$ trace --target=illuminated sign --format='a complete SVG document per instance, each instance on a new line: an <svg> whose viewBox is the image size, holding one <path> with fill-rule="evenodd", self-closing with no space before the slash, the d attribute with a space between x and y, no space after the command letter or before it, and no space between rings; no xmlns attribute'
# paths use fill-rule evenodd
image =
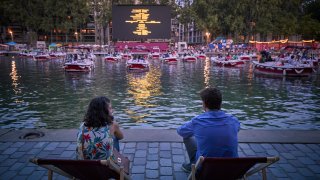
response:
<svg viewBox="0 0 320 180"><path fill-rule="evenodd" d="M114 5L112 11L112 35L114 40L129 40L153 39L171 39L171 21L170 8L169 6L155 5L148 6L142 5Z"/></svg>
<svg viewBox="0 0 320 180"><path fill-rule="evenodd" d="M153 20L148 21L150 14L148 13L149 11L149 9L134 9L131 11L133 15L129 16L133 19L131 20L124 21L127 23L138 23L135 31L133 31L133 34L140 35L147 35L153 32L149 31L146 25L147 24L159 24L162 22Z"/></svg>

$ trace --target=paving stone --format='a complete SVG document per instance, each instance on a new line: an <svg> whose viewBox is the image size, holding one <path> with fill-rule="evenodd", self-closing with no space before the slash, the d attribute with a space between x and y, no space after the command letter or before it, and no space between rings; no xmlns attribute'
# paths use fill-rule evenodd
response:
<svg viewBox="0 0 320 180"><path fill-rule="evenodd" d="M296 157L303 157L306 155L302 152L297 150L298 151L290 151L291 154Z"/></svg>
<svg viewBox="0 0 320 180"><path fill-rule="evenodd" d="M291 172L292 173L297 171L297 169L290 164L279 164L279 168L280 166L284 171L289 172Z"/></svg>
<svg viewBox="0 0 320 180"><path fill-rule="evenodd" d="M171 151L165 151L161 150L159 154L160 158L171 158Z"/></svg>
<svg viewBox="0 0 320 180"><path fill-rule="evenodd" d="M135 148L139 149L144 150L148 148L148 144L144 142L139 142L138 144L137 142L137 147Z"/></svg>
<svg viewBox="0 0 320 180"><path fill-rule="evenodd" d="M279 153L284 152L288 152L288 150L281 144L272 144L276 151L277 150Z"/></svg>
<svg viewBox="0 0 320 180"><path fill-rule="evenodd" d="M71 150L75 151L76 150L77 144L73 143L69 145L66 149L67 150Z"/></svg>
<svg viewBox="0 0 320 180"><path fill-rule="evenodd" d="M183 155L173 155L172 159L174 163L184 163L185 161L185 156Z"/></svg>
<svg viewBox="0 0 320 180"><path fill-rule="evenodd" d="M174 176L176 180L185 180L189 177L188 176L186 173L182 172L174 172Z"/></svg>
<svg viewBox="0 0 320 180"><path fill-rule="evenodd" d="M149 145L147 146L152 147L159 147L159 143L157 142L153 143L149 143Z"/></svg>
<svg viewBox="0 0 320 180"><path fill-rule="evenodd" d="M146 165L146 169L159 169L159 165L158 161L148 161Z"/></svg>
<svg viewBox="0 0 320 180"><path fill-rule="evenodd" d="M248 156L256 156L255 152L253 150L249 149L245 149L244 152L245 155Z"/></svg>
<svg viewBox="0 0 320 180"><path fill-rule="evenodd" d="M251 149L255 152L258 153L265 152L265 149L259 144L250 144Z"/></svg>
<svg viewBox="0 0 320 180"><path fill-rule="evenodd" d="M269 168L271 172L275 177L279 178L283 178L287 177L286 172L279 168Z"/></svg>
<svg viewBox="0 0 320 180"><path fill-rule="evenodd" d="M21 148L19 147L21 147L26 143L24 142L16 142L14 143L9 147Z"/></svg>
<svg viewBox="0 0 320 180"><path fill-rule="evenodd" d="M171 148L170 143L160 143L160 151L163 150L171 150Z"/></svg>
<svg viewBox="0 0 320 180"><path fill-rule="evenodd" d="M143 158L134 158L133 163L135 165L146 165L146 158L145 157Z"/></svg>
<svg viewBox="0 0 320 180"><path fill-rule="evenodd" d="M145 171L145 166L139 165L135 166L133 166L131 170L131 173L135 173L139 174L140 173L144 173Z"/></svg>
<svg viewBox="0 0 320 180"><path fill-rule="evenodd" d="M306 178L298 173L288 173L288 177L293 180L306 180Z"/></svg>
<svg viewBox="0 0 320 180"><path fill-rule="evenodd" d="M25 166L25 163L17 162L16 163L12 165L9 169L9 170L16 171L20 170L21 169Z"/></svg>
<svg viewBox="0 0 320 180"><path fill-rule="evenodd" d="M14 180L24 180L28 178L28 176L22 176L18 175L20 176L16 176L15 175Z"/></svg>
<svg viewBox="0 0 320 180"><path fill-rule="evenodd" d="M0 175L4 173L5 172L9 169L9 166L2 166L4 167L0 166ZM2 176L0 176L0 177L1 177Z"/></svg>
<svg viewBox="0 0 320 180"><path fill-rule="evenodd" d="M39 142L35 144L33 148L41 148L45 147L48 143L49 142Z"/></svg>
<svg viewBox="0 0 320 180"><path fill-rule="evenodd" d="M151 170L147 169L146 172L146 178L157 178L158 179L159 178L159 174L158 170Z"/></svg>
<svg viewBox="0 0 320 180"><path fill-rule="evenodd" d="M239 143L239 147L243 150L251 149L249 148L251 147L247 144L243 143Z"/></svg>
<svg viewBox="0 0 320 180"><path fill-rule="evenodd" d="M50 154L54 155L58 155L63 153L65 150L65 148L60 148L56 147L58 148L53 149ZM74 151L75 151L75 150L74 149Z"/></svg>
<svg viewBox="0 0 320 180"><path fill-rule="evenodd" d="M126 154L130 154L135 153L136 150L133 148L126 148L122 151Z"/></svg>
<svg viewBox="0 0 320 180"><path fill-rule="evenodd" d="M299 150L294 146L292 145L294 144L283 144L284 147L289 151L294 151Z"/></svg>
<svg viewBox="0 0 320 180"><path fill-rule="evenodd" d="M41 150L42 149L38 148L36 149L32 149L25 153L31 155L35 155L39 153Z"/></svg>
<svg viewBox="0 0 320 180"><path fill-rule="evenodd" d="M182 167L182 164L178 163L174 163L173 166L173 170L175 171L179 171L177 172L182 171L183 171L181 167Z"/></svg>
<svg viewBox="0 0 320 180"><path fill-rule="evenodd" d="M184 153L182 149L178 148L172 148L172 154L177 154L175 155L179 154L183 154Z"/></svg>
<svg viewBox="0 0 320 180"><path fill-rule="evenodd" d="M26 154L26 152L17 152L13 153L10 157L11 158L20 158Z"/></svg>
<svg viewBox="0 0 320 180"><path fill-rule="evenodd" d="M126 143L125 148L125 149L128 148L135 148L136 147L136 143L134 142L129 142L131 143Z"/></svg>
<svg viewBox="0 0 320 180"><path fill-rule="evenodd" d="M30 142L26 143L17 150L20 151L27 151L25 152L29 151L29 150L34 148L34 146L38 143L36 142Z"/></svg>
<svg viewBox="0 0 320 180"><path fill-rule="evenodd" d="M306 166L297 160L295 159L293 160L288 160L288 163L297 168L301 168Z"/></svg>
<svg viewBox="0 0 320 180"><path fill-rule="evenodd" d="M28 180L37 180L42 178L42 176L44 176L46 172L47 171L34 171L28 178Z"/></svg>
<svg viewBox="0 0 320 180"><path fill-rule="evenodd" d="M16 176L17 172L15 171L6 171L6 172L0 175L0 179L7 180L12 178Z"/></svg>
<svg viewBox="0 0 320 180"><path fill-rule="evenodd" d="M146 157L147 153L146 150L137 150L135 153L135 157Z"/></svg>
<svg viewBox="0 0 320 180"><path fill-rule="evenodd" d="M56 149L59 144L58 142L52 142L48 144L44 149L44 150L51 151Z"/></svg>
<svg viewBox="0 0 320 180"><path fill-rule="evenodd" d="M145 174L131 174L131 179L134 180L145 180Z"/></svg>
<svg viewBox="0 0 320 180"><path fill-rule="evenodd" d="M8 158L11 156L7 155L1 154L0 157L0 164Z"/></svg>
<svg viewBox="0 0 320 180"><path fill-rule="evenodd" d="M18 159L11 159L10 158L6 159L6 160L1 162L1 166L11 166L16 163Z"/></svg>
<svg viewBox="0 0 320 180"><path fill-rule="evenodd" d="M265 143L261 144L262 148L267 149L274 149L274 147L270 144L263 144Z"/></svg>
<svg viewBox="0 0 320 180"><path fill-rule="evenodd" d="M36 167L27 167L29 166L25 167L18 173L21 175L28 175L32 173L34 170L35 172Z"/></svg>
<svg viewBox="0 0 320 180"><path fill-rule="evenodd" d="M10 155L14 153L19 149L17 148L8 148L3 152L1 153L5 155Z"/></svg>
<svg viewBox="0 0 320 180"><path fill-rule="evenodd" d="M280 158L285 158L288 160L290 159L291 160L296 159L296 157L289 153L280 153L280 157L281 156Z"/></svg>
<svg viewBox="0 0 320 180"><path fill-rule="evenodd" d="M306 153L307 156L311 159L315 161L320 161L320 155L316 153ZM320 164L320 163L319 162L319 164Z"/></svg>
<svg viewBox="0 0 320 180"><path fill-rule="evenodd" d="M13 143L11 142L6 142L4 143L0 143L0 151L4 150L10 147Z"/></svg>
<svg viewBox="0 0 320 180"><path fill-rule="evenodd" d="M68 147L71 143L69 142L60 142L57 147L60 148L64 148Z"/></svg>
<svg viewBox="0 0 320 180"><path fill-rule="evenodd" d="M160 157L156 154L148 154L147 157L148 162L149 161L158 160L159 158Z"/></svg>
<svg viewBox="0 0 320 180"><path fill-rule="evenodd" d="M309 147L304 144L294 144L294 146L298 148L301 152L309 153L313 152L313 150L309 148Z"/></svg>
<svg viewBox="0 0 320 180"><path fill-rule="evenodd" d="M173 180L173 176L160 176L160 180Z"/></svg>
<svg viewBox="0 0 320 180"><path fill-rule="evenodd" d="M299 173L300 174L306 177L310 177L314 176L314 173L310 170L307 168L297 168L297 170Z"/></svg>
<svg viewBox="0 0 320 180"><path fill-rule="evenodd" d="M307 167L312 171L317 174L320 174L320 165L318 164L316 165L308 165Z"/></svg>
<svg viewBox="0 0 320 180"><path fill-rule="evenodd" d="M149 148L148 151L150 154L155 154L159 152L159 148Z"/></svg>
<svg viewBox="0 0 320 180"><path fill-rule="evenodd" d="M160 175L172 175L172 167L160 167Z"/></svg>
<svg viewBox="0 0 320 180"><path fill-rule="evenodd" d="M168 159L160 158L160 166L172 166L172 164L171 159Z"/></svg>
<svg viewBox="0 0 320 180"><path fill-rule="evenodd" d="M270 156L278 156L279 154L279 152L273 149L267 149L267 154Z"/></svg>
<svg viewBox="0 0 320 180"><path fill-rule="evenodd" d="M77 152L73 151L63 151L59 157L64 158L69 158L72 159L70 158L75 157L75 153Z"/></svg>
<svg viewBox="0 0 320 180"><path fill-rule="evenodd" d="M306 165L311 165L316 164L314 160L313 160L308 157L298 157L297 160Z"/></svg>
<svg viewBox="0 0 320 180"><path fill-rule="evenodd" d="M182 146L182 143L171 143L171 147L174 148L180 148L181 150Z"/></svg>
<svg viewBox="0 0 320 180"><path fill-rule="evenodd" d="M316 152L320 151L320 145L318 144L307 144L308 147L312 149L312 150Z"/></svg>

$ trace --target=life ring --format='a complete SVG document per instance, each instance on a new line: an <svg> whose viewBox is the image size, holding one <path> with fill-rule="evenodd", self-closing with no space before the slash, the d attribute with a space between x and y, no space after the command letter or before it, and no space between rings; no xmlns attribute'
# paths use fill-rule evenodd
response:
<svg viewBox="0 0 320 180"><path fill-rule="evenodd" d="M295 68L295 72L298 74L301 74L302 73L304 69L301 69L300 71L296 69Z"/></svg>

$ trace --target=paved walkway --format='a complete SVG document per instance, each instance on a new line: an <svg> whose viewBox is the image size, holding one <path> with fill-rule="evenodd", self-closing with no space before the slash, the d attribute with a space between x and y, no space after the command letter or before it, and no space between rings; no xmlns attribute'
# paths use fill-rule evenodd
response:
<svg viewBox="0 0 320 180"><path fill-rule="evenodd" d="M128 156L131 161L131 176L133 180L146 179L159 179L163 180L172 179L183 180L187 178L187 174L181 170L181 165L187 158L185 148L179 137L174 135L174 131L160 130L127 130L124 135L131 136L121 143L120 148L123 153ZM75 156L75 149L76 145L73 140L76 130L65 130L61 132L44 130L46 135L44 137L31 140L24 140L17 138L26 131L12 131L0 130L0 179L27 179L34 180L47 178L47 170L27 162L32 157L55 158L62 158L73 159ZM304 131L299 133L305 134L306 144L300 138L299 143L293 143L294 136L289 137L285 135L293 132L281 133L283 137L291 138L291 143L263 142L254 142L250 136L251 142L245 142L245 137L241 137L248 132L243 131L242 136L239 137L239 155L243 157L252 156L280 156L280 161L268 168L267 173L268 179L320 179L320 146L319 139L310 140L310 138L318 137L320 132L309 133ZM145 136L140 138L140 140L135 140L130 133L137 134L138 138L142 132ZM54 179L65 179L64 177L54 174ZM261 179L259 174L248 179ZM268 136L272 136L277 133L270 131ZM150 136L154 138L154 141L149 140ZM265 131L262 135L268 135ZM263 138L256 136L256 139ZM299 135L298 131L294 134ZM72 137L68 136L72 133Z"/></svg>

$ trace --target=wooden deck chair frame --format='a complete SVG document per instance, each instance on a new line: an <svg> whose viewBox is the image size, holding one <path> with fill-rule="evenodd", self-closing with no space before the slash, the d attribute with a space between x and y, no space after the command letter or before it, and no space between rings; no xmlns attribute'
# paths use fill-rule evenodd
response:
<svg viewBox="0 0 320 180"><path fill-rule="evenodd" d="M233 164L237 163L240 168L243 172L241 173L239 178L241 179L245 179L250 176L260 171L261 171L262 175L262 179L265 180L267 179L266 172L266 168L272 164L278 161L279 161L279 157L249 157L229 158L208 158L201 156L200 156L196 163L197 164L192 164L191 168L191 172L189 175L188 179L191 180L195 180L197 179L196 174L198 168L201 174L201 168L200 170L199 167L204 165L204 161L207 160L211 161L210 163L214 162L216 164L215 165L219 166L219 162L223 162L224 160L225 165L228 164L227 166L233 167L237 167ZM246 164L241 167L241 161L252 161L250 165ZM231 167L230 169L230 173L233 173L232 169ZM220 178L223 179L227 179L219 176L218 179ZM204 178L206 177L202 177L202 179ZM213 178L215 177L211 177L209 178Z"/></svg>
<svg viewBox="0 0 320 180"><path fill-rule="evenodd" d="M54 172L61 175L71 179L95 179L91 177L91 176L79 178L79 174L75 173L80 171L75 170L76 166L82 166L89 169L91 165L95 172L90 174L95 174L93 175L98 176L112 178L123 180L125 180L130 179L130 175L124 172L124 168L119 166L111 160L77 160L55 159L50 159L35 158L28 160L31 162L35 164L48 170L48 180L52 180L53 175L53 171ZM98 178L101 179L103 178Z"/></svg>

